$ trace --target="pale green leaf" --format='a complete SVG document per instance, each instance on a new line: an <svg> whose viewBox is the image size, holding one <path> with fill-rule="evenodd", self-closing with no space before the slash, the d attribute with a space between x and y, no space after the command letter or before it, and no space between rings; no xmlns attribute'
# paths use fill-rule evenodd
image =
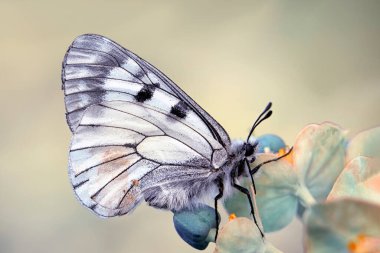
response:
<svg viewBox="0 0 380 253"><path fill-rule="evenodd" d="M326 198L339 174L343 170L344 164L346 139L342 130L337 126L331 123L324 123L322 124L314 124L306 126L299 134L294 145L294 167L298 172L301 182L306 186L317 201L322 201Z"/></svg>
<svg viewBox="0 0 380 253"><path fill-rule="evenodd" d="M347 153L346 162L348 162L358 156L362 156L375 157L380 158L380 127L376 127L359 133L349 142L347 149Z"/></svg>
<svg viewBox="0 0 380 253"><path fill-rule="evenodd" d="M380 209L380 205L356 199L347 198L335 201L327 202L314 205L305 212L304 219L306 226L307 235L306 240L306 248L308 253L344 252L379 252L380 227L380 221L379 217ZM354 249L358 251L351 251Z"/></svg>
<svg viewBox="0 0 380 253"><path fill-rule="evenodd" d="M363 157L357 157L347 164L335 183L332 190L328 196L328 200L332 200L343 197L355 197L363 199L380 203L380 160L371 158Z"/></svg>

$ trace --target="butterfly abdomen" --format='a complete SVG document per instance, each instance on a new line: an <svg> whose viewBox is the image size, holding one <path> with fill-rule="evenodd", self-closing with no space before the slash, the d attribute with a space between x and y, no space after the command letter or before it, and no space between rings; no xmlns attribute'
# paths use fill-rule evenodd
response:
<svg viewBox="0 0 380 253"><path fill-rule="evenodd" d="M182 180L175 183L162 184L144 189L142 193L146 202L151 206L161 209L165 209L175 211L179 211L183 209L191 209L212 200L217 193L217 187L213 182L216 175L213 175L208 177Z"/></svg>

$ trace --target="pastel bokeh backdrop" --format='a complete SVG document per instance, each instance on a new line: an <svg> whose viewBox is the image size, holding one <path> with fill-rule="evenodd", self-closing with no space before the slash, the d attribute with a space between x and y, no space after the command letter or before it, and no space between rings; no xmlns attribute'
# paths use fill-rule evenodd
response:
<svg viewBox="0 0 380 253"><path fill-rule="evenodd" d="M70 187L67 175L67 152L70 140L70 131L66 125L60 76L62 59L67 48L75 37L84 33L98 33L109 37L151 62L169 76L224 126L232 138L245 138L255 118L269 100L273 102L274 116L257 129L257 134L274 133L282 136L290 146L299 131L308 123L333 121L350 131L349 135L380 124L380 1L374 1L210 1L42 1L17 1L1 0L0 5L0 138L1 142L0 151L0 252L107 252L134 253L157 252L197 252L182 241L174 230L171 213L155 210L142 205L131 216L104 220L98 218L79 204ZM270 241L285 252L302 252L302 233L300 224L294 221L290 227L269 236ZM212 245L204 252L213 252Z"/></svg>

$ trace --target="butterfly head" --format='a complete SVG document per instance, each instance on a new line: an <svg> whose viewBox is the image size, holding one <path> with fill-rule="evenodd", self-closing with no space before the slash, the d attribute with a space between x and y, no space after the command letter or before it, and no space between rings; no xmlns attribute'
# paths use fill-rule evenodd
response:
<svg viewBox="0 0 380 253"><path fill-rule="evenodd" d="M255 155L256 157L258 143L256 139L254 137L250 137L248 141L238 140L234 140L232 141L231 150L233 161L234 166L232 168L231 175L234 179L234 177L239 177L242 175L248 176L245 165L247 160L250 164L251 163L255 160Z"/></svg>
<svg viewBox="0 0 380 253"><path fill-rule="evenodd" d="M250 137L248 141L238 140L234 140L232 143L231 150L234 157L239 161L247 159L249 162L253 161L255 156L258 144L257 140L253 137Z"/></svg>
<svg viewBox="0 0 380 253"><path fill-rule="evenodd" d="M257 149L258 143L255 139L251 137L248 141L244 143L243 147L244 151L244 158L248 160L249 162L253 162L255 158L255 154Z"/></svg>

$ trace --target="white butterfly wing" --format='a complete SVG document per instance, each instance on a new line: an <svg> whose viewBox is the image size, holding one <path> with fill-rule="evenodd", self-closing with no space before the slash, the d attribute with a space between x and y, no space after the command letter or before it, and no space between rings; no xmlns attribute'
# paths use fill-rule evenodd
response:
<svg viewBox="0 0 380 253"><path fill-rule="evenodd" d="M62 74L63 88L67 97L65 97L68 123L73 132L79 122L85 108L90 105L98 103L101 101L124 100L123 95L132 90L135 92L140 87L132 84L144 84L146 88L152 89L156 89L170 93L173 97L178 98L186 104L197 116L196 124L205 129L204 134L210 134L225 147L229 147L230 140L228 135L221 125L197 104L183 91L173 82L161 72L153 66L133 53L107 38L99 35L89 34L85 34L80 36L74 40L67 53L64 60ZM161 104L155 106L160 109Z"/></svg>
<svg viewBox="0 0 380 253"><path fill-rule="evenodd" d="M90 106L86 109L73 137L69 156L70 162L69 174L76 193L81 202L101 216L110 216L121 215L130 211L142 200L144 191L152 189L158 185L168 184L187 179L197 179L204 178L210 175L211 169L224 162L226 157L223 148L214 149L206 138L190 127L182 122L155 110L147 108L135 103L123 101L112 101ZM162 172L167 170L168 174Z"/></svg>
<svg viewBox="0 0 380 253"><path fill-rule="evenodd" d="M160 202L169 194L158 193L159 188L169 190L176 186L175 194L189 194L184 189L179 191L177 182L194 180L199 182L209 176L211 169L219 168L227 159L226 145L230 144L228 136L218 124L174 84L149 64L106 38L96 35L82 35L75 40L66 55L63 65L62 75L68 123L74 134L71 145L69 159L69 173L75 192L82 203L101 216L113 216L128 213L144 198L151 203L164 207L165 203L156 203L155 196L160 196Z"/></svg>

